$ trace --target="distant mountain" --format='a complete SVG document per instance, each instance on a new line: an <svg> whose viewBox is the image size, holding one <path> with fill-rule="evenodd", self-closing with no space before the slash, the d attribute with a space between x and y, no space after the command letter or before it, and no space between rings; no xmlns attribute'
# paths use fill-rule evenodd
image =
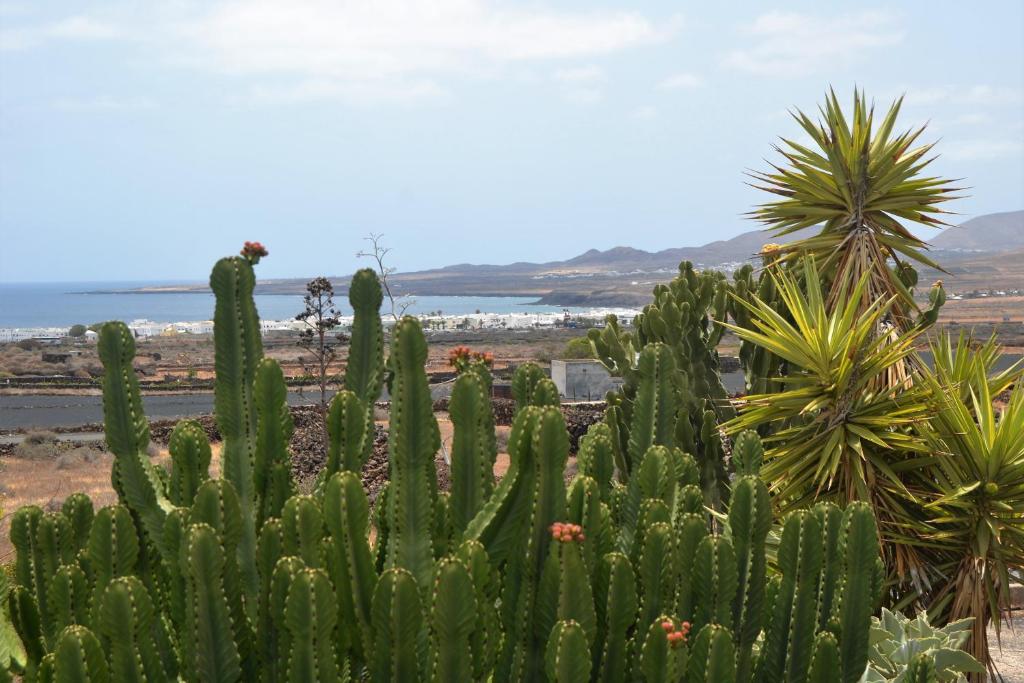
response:
<svg viewBox="0 0 1024 683"><path fill-rule="evenodd" d="M765 243L793 241L814 234L816 228L809 228L779 239L762 230L756 230L696 247L681 247L652 252L624 246L604 250L592 249L568 260L539 263L519 262L504 265L460 264L422 271L396 273L388 279L396 293L426 296L507 296L530 297L551 305L607 306L640 305L649 302L652 284L671 280L681 261L689 260L702 269L713 268L731 271L743 263L752 261ZM976 217L957 227L948 228L932 241L935 259L946 267L948 274L926 273L930 279L951 275L973 283L996 277L996 272L1017 272L1007 268L1024 255L1024 210ZM305 278L259 281L256 291L260 294L295 294L304 292ZM349 276L331 278L339 295L347 292ZM985 264L998 256L1004 264L994 270ZM208 291L205 285L197 285L181 291Z"/></svg>
<svg viewBox="0 0 1024 683"><path fill-rule="evenodd" d="M1024 248L1024 210L989 214L976 217L956 226L946 229L931 241L932 249L944 251L993 251L998 252Z"/></svg>

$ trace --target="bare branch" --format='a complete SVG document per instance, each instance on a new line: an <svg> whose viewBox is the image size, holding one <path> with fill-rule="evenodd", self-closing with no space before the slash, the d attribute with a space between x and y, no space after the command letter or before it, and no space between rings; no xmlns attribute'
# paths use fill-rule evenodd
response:
<svg viewBox="0 0 1024 683"><path fill-rule="evenodd" d="M397 272L397 268L385 265L385 257L391 252L391 248L382 244L383 233L371 233L364 239L372 244L372 251L359 251L356 255L361 258L370 258L376 263L378 274L385 294L389 300L391 309L391 315L395 322L405 315L408 308L415 303L415 299L407 295L395 295L392 291L389 276Z"/></svg>

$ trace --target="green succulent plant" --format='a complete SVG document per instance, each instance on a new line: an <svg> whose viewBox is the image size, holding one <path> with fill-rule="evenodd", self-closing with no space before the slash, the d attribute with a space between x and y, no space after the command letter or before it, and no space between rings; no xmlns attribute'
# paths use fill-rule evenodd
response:
<svg viewBox="0 0 1024 683"><path fill-rule="evenodd" d="M921 669L923 665L914 663L920 658L925 658L929 663L928 668L934 670L934 682L939 683L966 683L968 673L985 674L985 667L963 649L970 638L973 619L965 619L952 622L940 628L930 623L926 612L921 612L914 618L883 608L880 617L872 617L871 648L868 667L862 679L863 683L909 683L916 680L914 676L915 669Z"/></svg>

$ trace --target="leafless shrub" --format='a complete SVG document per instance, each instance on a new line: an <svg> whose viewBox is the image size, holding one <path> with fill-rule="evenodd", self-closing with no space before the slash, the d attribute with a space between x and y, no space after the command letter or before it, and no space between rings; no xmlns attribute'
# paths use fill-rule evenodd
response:
<svg viewBox="0 0 1024 683"><path fill-rule="evenodd" d="M22 443L29 445L38 445L57 442L58 438L54 432L46 430L34 430L26 433Z"/></svg>
<svg viewBox="0 0 1024 683"><path fill-rule="evenodd" d="M56 462L56 468L60 470L67 469L79 464L90 464L101 461L106 455L98 449L88 446L79 446L64 453L57 457Z"/></svg>
<svg viewBox="0 0 1024 683"><path fill-rule="evenodd" d="M13 457L24 460L35 461L41 461L52 460L60 454L61 450L57 442L31 443L24 441L15 446L13 453Z"/></svg>

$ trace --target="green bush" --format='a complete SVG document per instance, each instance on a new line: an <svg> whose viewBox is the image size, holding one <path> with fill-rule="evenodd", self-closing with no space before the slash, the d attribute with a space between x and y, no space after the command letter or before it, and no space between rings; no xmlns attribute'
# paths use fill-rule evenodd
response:
<svg viewBox="0 0 1024 683"><path fill-rule="evenodd" d="M596 358L592 344L588 337L584 336L570 339L565 345L561 354L561 359L587 359Z"/></svg>

